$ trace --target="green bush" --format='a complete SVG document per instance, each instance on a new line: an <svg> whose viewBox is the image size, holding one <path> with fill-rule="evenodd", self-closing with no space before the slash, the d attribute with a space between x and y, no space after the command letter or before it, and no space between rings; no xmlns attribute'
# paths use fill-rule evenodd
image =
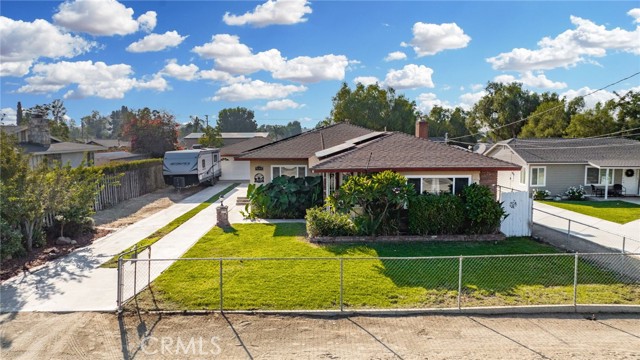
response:
<svg viewBox="0 0 640 360"><path fill-rule="evenodd" d="M307 209L320 205L322 201L322 181L321 177L308 177L300 178L285 176L281 176L273 179L270 183L256 187L255 185L250 185L248 189L247 196L249 199L249 204L245 209L244 215L250 218L273 218L296 219L304 218Z"/></svg>
<svg viewBox="0 0 640 360"><path fill-rule="evenodd" d="M94 167L95 170L101 170L105 175L110 174L116 174L135 169L152 167L163 163L163 159L144 159L140 160L125 162L115 162L109 163L99 166Z"/></svg>
<svg viewBox="0 0 640 360"><path fill-rule="evenodd" d="M431 235L458 234L461 232L465 217L465 210L461 198L452 194L448 194L434 195L429 193L412 197L409 202L409 233L417 235Z"/></svg>
<svg viewBox="0 0 640 360"><path fill-rule="evenodd" d="M21 232L13 227L4 219L0 217L0 259L4 260L10 257L20 257L25 255L25 250L22 244L22 236Z"/></svg>
<svg viewBox="0 0 640 360"><path fill-rule="evenodd" d="M474 234L489 234L498 232L501 222L507 215L500 202L494 200L494 195L488 187L479 185L474 183L469 186L465 187L461 195L461 198L464 204L465 218L465 223L464 227L467 233Z"/></svg>
<svg viewBox="0 0 640 360"><path fill-rule="evenodd" d="M328 236L334 237L337 236L351 236L355 235L356 231L355 225L347 214L342 214L325 210L319 206L314 208L311 208L306 211L306 223L307 233L309 237Z"/></svg>

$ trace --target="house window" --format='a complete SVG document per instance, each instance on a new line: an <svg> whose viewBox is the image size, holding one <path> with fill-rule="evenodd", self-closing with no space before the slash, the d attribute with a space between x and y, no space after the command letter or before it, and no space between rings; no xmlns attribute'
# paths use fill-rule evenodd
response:
<svg viewBox="0 0 640 360"><path fill-rule="evenodd" d="M546 180L546 168L544 167L532 167L531 170L531 186L545 186Z"/></svg>
<svg viewBox="0 0 640 360"><path fill-rule="evenodd" d="M520 172L520 184L526 184L526 176L527 174L526 167L522 167L521 171Z"/></svg>
<svg viewBox="0 0 640 360"><path fill-rule="evenodd" d="M604 185L608 182L609 185L612 185L621 181L622 175L622 169L615 169L603 168L599 169L594 167L586 167L585 184L588 185Z"/></svg>
<svg viewBox="0 0 640 360"><path fill-rule="evenodd" d="M471 176L464 177L442 176L426 176L424 177L410 177L406 180L409 184L413 184L415 190L419 193L427 193L438 194L447 193L460 194L465 187L471 183Z"/></svg>
<svg viewBox="0 0 640 360"><path fill-rule="evenodd" d="M306 177L306 166L292 165L286 166L288 165L273 165L272 168L272 178L277 178L275 177L286 175L286 176L301 177Z"/></svg>

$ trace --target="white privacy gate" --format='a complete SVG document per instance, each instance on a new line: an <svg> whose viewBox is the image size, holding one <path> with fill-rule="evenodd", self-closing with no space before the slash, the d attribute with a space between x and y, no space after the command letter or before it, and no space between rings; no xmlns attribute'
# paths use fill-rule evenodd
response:
<svg viewBox="0 0 640 360"><path fill-rule="evenodd" d="M501 224L500 230L507 236L531 236L532 201L527 192L521 191L516 191L512 192L500 192L500 200L504 209L508 215Z"/></svg>

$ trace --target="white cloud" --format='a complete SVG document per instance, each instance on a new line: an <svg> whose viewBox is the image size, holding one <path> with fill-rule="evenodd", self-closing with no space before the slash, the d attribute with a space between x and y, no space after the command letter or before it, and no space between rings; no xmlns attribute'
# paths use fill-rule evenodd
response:
<svg viewBox="0 0 640 360"><path fill-rule="evenodd" d="M270 110L278 110L295 109L300 108L305 106L304 104L300 104L292 100L288 99L284 99L280 100L274 100L270 101L264 106L259 109L265 111Z"/></svg>
<svg viewBox="0 0 640 360"><path fill-rule="evenodd" d="M438 106L446 108L451 108L451 106L448 102L438 99L436 94L432 93L423 93L417 96L417 106L420 111L427 114L434 108L432 107Z"/></svg>
<svg viewBox="0 0 640 360"><path fill-rule="evenodd" d="M133 73L131 66L124 64L107 65L103 62L82 61L76 62L63 62L48 64L36 64L33 68L34 75L26 78L27 84L18 89L18 93L47 93L54 92L76 84L76 88L66 92L63 98L82 98L93 96L108 99L120 99L124 97L125 93L135 88L163 91L167 89L167 82L158 74L148 81L140 80L130 77Z"/></svg>
<svg viewBox="0 0 640 360"><path fill-rule="evenodd" d="M628 15L634 18L636 23L640 23L640 8L634 8L627 12Z"/></svg>
<svg viewBox="0 0 640 360"><path fill-rule="evenodd" d="M456 23L432 24L418 22L413 25L412 31L414 36L412 40L408 43L404 42L400 45L406 47L411 46L419 58L428 55L434 55L442 51L450 49L457 49L466 47L471 39Z"/></svg>
<svg viewBox="0 0 640 360"><path fill-rule="evenodd" d="M186 65L178 65L176 59L170 59L165 66L160 72L162 74L182 80L190 81L196 78L199 69L197 65L192 64Z"/></svg>
<svg viewBox="0 0 640 360"><path fill-rule="evenodd" d="M431 88L434 87L431 77L433 73L432 69L422 65L409 64L405 66L400 70L391 69L387 74L384 81L384 85L398 89L407 89L423 87L427 87Z"/></svg>
<svg viewBox="0 0 640 360"><path fill-rule="evenodd" d="M3 125L7 125L16 124L17 118L17 112L15 109L11 108L3 108L1 109L0 110L0 114L1 124Z"/></svg>
<svg viewBox="0 0 640 360"><path fill-rule="evenodd" d="M283 79L306 83L311 83L326 80L343 80L345 75L345 70L349 63L347 57L342 55L335 55L331 54L322 56L314 57L301 56L284 62L272 73L273 78L278 79Z"/></svg>
<svg viewBox="0 0 640 360"><path fill-rule="evenodd" d="M140 16L137 20L133 18L134 11L115 0L77 0L73 1L67 1L59 5L57 13L52 16L55 23L73 31L87 33L100 36L125 35L137 32L141 26L146 31L150 31L156 26L156 12L150 11Z"/></svg>
<svg viewBox="0 0 640 360"><path fill-rule="evenodd" d="M485 88L485 85L481 84L473 84L469 87L475 92L477 92Z"/></svg>
<svg viewBox="0 0 640 360"><path fill-rule="evenodd" d="M484 90L483 90L471 93L466 93L459 96L460 103L457 105L459 106L463 109L467 111L471 109L482 97L486 95L486 91Z"/></svg>
<svg viewBox="0 0 640 360"><path fill-rule="evenodd" d="M388 54L384 59L387 62L399 60L403 60L407 58L407 55L403 52L399 51L395 51Z"/></svg>
<svg viewBox="0 0 640 360"><path fill-rule="evenodd" d="M239 76L235 77L231 74L227 72L214 69L209 70L203 70L198 73L198 77L202 79L211 80L220 82L224 82L229 84L247 82L252 81L244 76Z"/></svg>
<svg viewBox="0 0 640 360"><path fill-rule="evenodd" d="M95 43L86 41L80 37L65 33L45 20L39 19L32 22L16 21L6 17L0 16L0 61L0 76L22 76L27 74L33 62L39 58L44 57L55 59L73 57L86 52L96 45Z"/></svg>
<svg viewBox="0 0 640 360"><path fill-rule="evenodd" d="M506 83L519 82L527 86L536 88L545 89L562 89L567 87L567 84L563 82L555 82L549 79L543 74L534 75L531 71L527 71L520 74L520 78L518 79L511 75L500 75L494 78L494 81L497 82Z"/></svg>
<svg viewBox="0 0 640 360"><path fill-rule="evenodd" d="M523 71L552 69L560 67L568 68L583 62L592 62L592 57L604 57L608 50L617 50L640 55L640 26L633 31L629 31L618 28L607 30L605 26L597 25L591 21L577 17L571 16L571 23L577 27L571 30L567 30L554 38L546 37L538 42L538 49L533 50L522 48L516 48L511 51L487 59L494 69ZM629 15L636 17L636 12L632 10Z"/></svg>
<svg viewBox="0 0 640 360"><path fill-rule="evenodd" d="M130 44L126 49L127 51L136 53L160 51L170 47L176 47L188 37L179 35L177 31L168 31L163 34L149 34L142 39Z"/></svg>
<svg viewBox="0 0 640 360"><path fill-rule="evenodd" d="M603 103L609 100L619 98L611 92L604 90L602 90L591 95L584 97L585 105L586 108L593 108L599 102ZM568 101L577 97L584 96L591 93L595 90L588 87L583 87L577 90L571 89L559 95L562 97L566 97ZM617 93L622 94L627 92L623 90Z"/></svg>
<svg viewBox="0 0 640 360"><path fill-rule="evenodd" d="M265 3L257 6L252 12L248 12L242 15L234 15L227 12L223 17L223 21L228 25L244 25L249 24L258 27L263 27L271 25L289 25L308 21L304 16L313 12L307 0L269 0Z"/></svg>
<svg viewBox="0 0 640 360"><path fill-rule="evenodd" d="M287 61L276 48L254 54L251 48L240 42L238 36L227 34L212 35L212 41L203 45L195 47L191 50L206 59L213 59L215 63L215 69L234 74L246 75L259 71L267 71L271 73L274 79L281 79L309 83L325 80L343 80L346 69L350 62L346 56L332 54L316 57L300 56Z"/></svg>
<svg viewBox="0 0 640 360"><path fill-rule="evenodd" d="M362 85L366 86L373 85L377 83L381 83L377 77L369 76L360 76L362 77L357 77L353 80L355 84L361 83Z"/></svg>
<svg viewBox="0 0 640 360"><path fill-rule="evenodd" d="M254 80L246 83L236 83L220 88L211 99L215 101L241 101L257 99L277 99L284 98L295 92L303 92L307 90L306 86L285 85L277 83L269 83L258 80Z"/></svg>
<svg viewBox="0 0 640 360"><path fill-rule="evenodd" d="M196 46L191 50L203 58L208 59L214 59L217 69L236 74L249 74L260 70L273 71L280 67L284 61L279 51L274 49L259 53L253 54L251 48L244 44L240 43L238 36L227 34L219 34L212 36L212 41L201 46Z"/></svg>

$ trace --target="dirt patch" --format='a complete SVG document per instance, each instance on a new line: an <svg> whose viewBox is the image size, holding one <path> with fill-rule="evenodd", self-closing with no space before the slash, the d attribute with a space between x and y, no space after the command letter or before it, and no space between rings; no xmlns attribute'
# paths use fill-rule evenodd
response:
<svg viewBox="0 0 640 360"><path fill-rule="evenodd" d="M394 317L388 316L319 317L263 315L215 314L188 316L153 314L130 315L121 317L112 314L96 313L49 314L45 313L16 313L0 315L0 358L5 359L73 358L128 359L164 358L169 359L197 358L230 359L462 359L633 359L640 357L640 318L637 314L621 315L599 314L593 315L575 314L492 316L435 315Z"/></svg>
<svg viewBox="0 0 640 360"><path fill-rule="evenodd" d="M40 248L34 248L32 252L24 257L2 261L0 268L0 282L10 278L22 272L26 272L47 262L68 254L78 248L84 247L118 229L132 224L161 210L169 207L179 201L202 190L204 188L196 186L178 191L172 187L167 187L139 197L122 202L111 208L97 212L93 217L96 225L94 231L72 238L78 243L71 245L55 245L56 236L52 236L47 240L47 244Z"/></svg>
<svg viewBox="0 0 640 360"><path fill-rule="evenodd" d="M93 216L96 227L106 229L116 229L125 227L162 210L169 207L177 202L202 190L204 188L199 186L195 186L178 191L172 187L166 187L156 191L118 204L111 208L100 211Z"/></svg>

